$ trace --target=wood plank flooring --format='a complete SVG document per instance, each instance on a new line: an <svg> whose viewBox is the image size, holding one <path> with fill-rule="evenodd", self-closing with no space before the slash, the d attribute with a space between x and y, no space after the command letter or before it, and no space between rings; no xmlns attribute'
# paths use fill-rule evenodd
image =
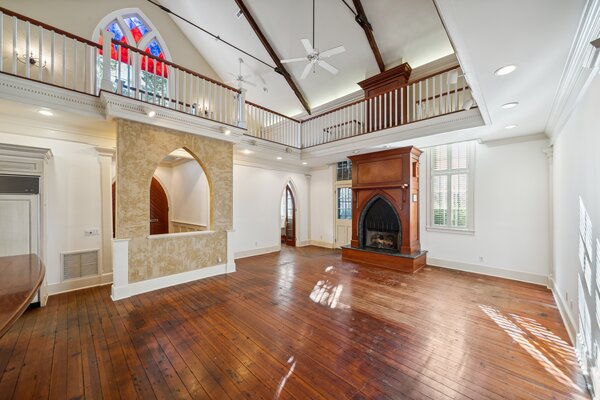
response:
<svg viewBox="0 0 600 400"><path fill-rule="evenodd" d="M308 247L237 260L238 272L165 289L112 303L109 285L50 297L47 308L28 310L0 341L0 399L52 398L133 399L431 399L587 399L584 381L550 291L539 286L431 267L411 275L341 261L340 252Z"/></svg>

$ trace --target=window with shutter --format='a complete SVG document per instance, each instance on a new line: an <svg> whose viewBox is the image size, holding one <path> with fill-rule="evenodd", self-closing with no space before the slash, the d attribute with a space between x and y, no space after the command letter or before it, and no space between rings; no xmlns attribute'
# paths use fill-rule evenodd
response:
<svg viewBox="0 0 600 400"><path fill-rule="evenodd" d="M474 160L474 142L463 142L433 147L427 151L429 159L428 215L427 222L427 228L431 230L452 230L472 233L474 228L473 213L473 182Z"/></svg>

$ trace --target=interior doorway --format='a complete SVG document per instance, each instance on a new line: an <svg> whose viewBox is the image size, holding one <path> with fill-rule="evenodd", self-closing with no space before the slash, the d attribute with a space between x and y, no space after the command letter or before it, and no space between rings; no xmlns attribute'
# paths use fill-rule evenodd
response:
<svg viewBox="0 0 600 400"><path fill-rule="evenodd" d="M281 229L281 243L290 246L295 246L296 242L295 227L296 229L296 219L295 200L290 185L288 184L282 197L281 204L281 221L280 225Z"/></svg>
<svg viewBox="0 0 600 400"><path fill-rule="evenodd" d="M150 234L164 234L169 233L169 210L168 199L165 191L162 186L154 176L151 181L150 194ZM112 182L112 212L113 238L115 238L115 234L116 198L116 182Z"/></svg>
<svg viewBox="0 0 600 400"><path fill-rule="evenodd" d="M169 233L169 210L168 199L165 191L162 186L154 176L152 179L150 190L150 235L163 234Z"/></svg>
<svg viewBox="0 0 600 400"><path fill-rule="evenodd" d="M349 245L352 237L352 190L349 184L337 184L335 192L336 196L335 201L335 247L339 248L343 246Z"/></svg>

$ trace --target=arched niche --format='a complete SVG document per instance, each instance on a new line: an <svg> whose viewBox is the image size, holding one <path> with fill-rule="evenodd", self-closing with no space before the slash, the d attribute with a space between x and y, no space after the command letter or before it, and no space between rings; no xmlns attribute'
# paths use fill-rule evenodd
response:
<svg viewBox="0 0 600 400"><path fill-rule="evenodd" d="M162 158L154 172L149 187L150 192L149 199L149 235L164 234L172 234L211 230L212 221L211 192L210 181L205 169L199 159L188 150L183 147L174 150Z"/></svg>

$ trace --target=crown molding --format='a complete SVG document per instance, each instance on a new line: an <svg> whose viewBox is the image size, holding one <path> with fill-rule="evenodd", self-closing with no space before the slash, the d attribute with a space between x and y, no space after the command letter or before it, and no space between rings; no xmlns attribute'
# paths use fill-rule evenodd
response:
<svg viewBox="0 0 600 400"><path fill-rule="evenodd" d="M515 136L507 138L493 139L486 140L481 138L478 142L481 144L491 147L521 143L533 141L540 141L542 140L546 141L550 138L544 133L536 133L527 135Z"/></svg>
<svg viewBox="0 0 600 400"><path fill-rule="evenodd" d="M593 57L595 48L589 43L600 37L600 0L588 0L583 11L559 84L548 121L545 130L554 142L594 78L598 74L599 68L588 66Z"/></svg>
<svg viewBox="0 0 600 400"><path fill-rule="evenodd" d="M0 143L0 156L19 157L24 158L41 160L45 161L51 159L53 156L51 149L47 148L42 148L10 144Z"/></svg>

